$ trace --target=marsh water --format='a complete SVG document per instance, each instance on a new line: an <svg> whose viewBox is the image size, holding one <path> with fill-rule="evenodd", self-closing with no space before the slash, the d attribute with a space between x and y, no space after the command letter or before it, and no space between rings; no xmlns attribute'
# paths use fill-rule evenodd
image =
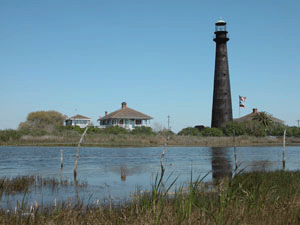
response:
<svg viewBox="0 0 300 225"><path fill-rule="evenodd" d="M73 172L77 147L14 147L0 146L0 177L13 178L19 176L34 176L45 179L52 178L69 181L70 185L50 187L33 188L26 193L11 195L2 194L1 207L13 208L17 201L25 201L29 206L36 201L40 204L47 205L57 202L76 201L80 200L84 204L92 204L96 202L121 201L128 199L133 192L150 190L155 181L155 177L160 174L162 147L144 148L112 148L82 147L79 156L77 174L77 183L86 185L72 185L74 181ZM235 165L234 148L188 147L168 147L163 161L166 171L164 178L166 185L177 179L174 188L184 185L192 179L206 176L204 181L211 181L223 176L230 176L234 173ZM237 147L237 157L239 168L246 171L259 170L283 170L282 157L282 147ZM286 147L286 159L285 170L300 170L300 147ZM61 154L63 158L63 168L61 168Z"/></svg>

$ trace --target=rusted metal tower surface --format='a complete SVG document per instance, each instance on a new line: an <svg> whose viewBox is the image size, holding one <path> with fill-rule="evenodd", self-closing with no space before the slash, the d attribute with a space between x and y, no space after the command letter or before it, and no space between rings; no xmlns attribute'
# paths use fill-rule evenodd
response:
<svg viewBox="0 0 300 225"><path fill-rule="evenodd" d="M231 93L230 84L228 63L227 48L226 44L229 39L227 36L226 26L226 22L221 19L215 24L215 38L213 39L216 43L215 69L214 78L213 106L212 109L212 118L211 127L219 128L223 124L227 122L232 121L232 110Z"/></svg>

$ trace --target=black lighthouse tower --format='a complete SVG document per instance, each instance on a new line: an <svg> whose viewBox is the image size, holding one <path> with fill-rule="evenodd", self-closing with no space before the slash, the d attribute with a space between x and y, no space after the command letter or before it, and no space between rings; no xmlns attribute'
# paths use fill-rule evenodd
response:
<svg viewBox="0 0 300 225"><path fill-rule="evenodd" d="M212 118L211 127L219 128L223 124L227 122L232 121L232 112L231 93L230 84L228 63L227 48L226 42L230 39L227 37L226 22L221 19L215 23L215 38L213 39L216 43L215 69L214 76L214 86L213 99L212 114Z"/></svg>

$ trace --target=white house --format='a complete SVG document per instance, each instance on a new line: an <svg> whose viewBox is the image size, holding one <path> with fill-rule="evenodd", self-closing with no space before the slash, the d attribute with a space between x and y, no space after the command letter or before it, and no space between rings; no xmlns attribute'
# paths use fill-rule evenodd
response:
<svg viewBox="0 0 300 225"><path fill-rule="evenodd" d="M80 128L84 128L90 124L92 123L92 119L82 115L78 114L76 115L71 117L66 120L65 121L66 126L70 125L73 126L79 126Z"/></svg>
<svg viewBox="0 0 300 225"><path fill-rule="evenodd" d="M152 117L132 109L127 107L127 103L122 101L121 105L121 109L120 109L108 114L109 113L105 112L105 116L99 118L98 120L100 123L100 128L106 128L110 126L118 126L123 127L128 130L132 130L136 127L146 126L147 127L151 127L150 124L150 120L153 119Z"/></svg>

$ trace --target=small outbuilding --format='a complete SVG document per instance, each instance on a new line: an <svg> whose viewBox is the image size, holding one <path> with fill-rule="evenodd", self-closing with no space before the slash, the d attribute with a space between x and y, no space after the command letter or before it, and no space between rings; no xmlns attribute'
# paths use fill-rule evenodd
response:
<svg viewBox="0 0 300 225"><path fill-rule="evenodd" d="M92 119L88 117L78 114L76 115L71 117L66 120L65 121L66 126L79 126L80 128L84 128L91 124L92 123Z"/></svg>

